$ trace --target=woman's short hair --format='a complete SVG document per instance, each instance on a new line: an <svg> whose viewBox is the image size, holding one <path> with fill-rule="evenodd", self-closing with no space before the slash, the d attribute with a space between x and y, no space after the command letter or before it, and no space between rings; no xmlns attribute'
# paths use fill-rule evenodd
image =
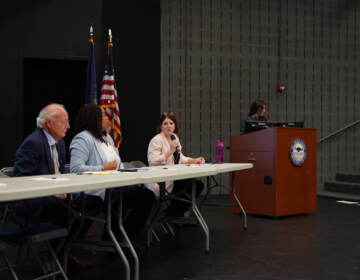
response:
<svg viewBox="0 0 360 280"><path fill-rule="evenodd" d="M266 103L262 100L257 100L253 102L252 102L248 116L251 116L257 113L259 109L263 109L266 105Z"/></svg>
<svg viewBox="0 0 360 280"><path fill-rule="evenodd" d="M179 127L178 122L176 118L174 113L172 112L163 112L160 117L160 118L157 129L157 133L160 133L161 131L161 127L165 119L168 118L174 122L175 126L174 133L177 134L178 134L179 130Z"/></svg>
<svg viewBox="0 0 360 280"><path fill-rule="evenodd" d="M80 109L77 114L77 116L75 122L75 134L77 134L83 131L83 130L87 130L95 137L101 141L104 142L102 130L102 111L98 105L94 104L84 104Z"/></svg>

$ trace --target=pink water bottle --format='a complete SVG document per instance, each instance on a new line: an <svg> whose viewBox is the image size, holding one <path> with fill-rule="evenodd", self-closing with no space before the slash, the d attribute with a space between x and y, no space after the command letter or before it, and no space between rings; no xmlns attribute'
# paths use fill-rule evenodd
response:
<svg viewBox="0 0 360 280"><path fill-rule="evenodd" d="M216 149L215 162L218 163L223 163L224 157L224 143L222 141L218 140L216 142Z"/></svg>

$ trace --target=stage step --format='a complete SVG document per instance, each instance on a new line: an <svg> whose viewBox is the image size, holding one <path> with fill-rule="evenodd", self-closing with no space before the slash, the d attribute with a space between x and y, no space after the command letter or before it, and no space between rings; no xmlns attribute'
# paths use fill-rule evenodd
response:
<svg viewBox="0 0 360 280"><path fill-rule="evenodd" d="M358 195L360 195L360 183L347 182L339 181L329 181L324 183L324 189L325 191L342 193Z"/></svg>
<svg viewBox="0 0 360 280"><path fill-rule="evenodd" d="M356 173L336 173L335 180L338 181L344 182L359 183L360 185L360 174Z"/></svg>

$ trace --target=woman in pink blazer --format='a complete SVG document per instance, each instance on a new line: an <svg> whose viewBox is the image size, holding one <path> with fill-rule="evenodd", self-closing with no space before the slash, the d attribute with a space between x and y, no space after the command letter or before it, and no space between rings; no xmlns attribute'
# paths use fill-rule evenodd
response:
<svg viewBox="0 0 360 280"><path fill-rule="evenodd" d="M203 157L192 158L186 156L182 153L180 140L177 135L179 131L178 121L173 113L163 113L160 118L157 130L157 134L151 140L148 147L148 161L150 166L182 164L204 164L205 162ZM184 199L189 200L191 192L191 180L186 178L185 180L171 181L166 182L165 187L168 192L177 193ZM167 210L167 214L170 216L187 216L189 212L186 211L190 208L190 203L178 200L172 200ZM147 187L153 191L157 197L159 195L159 184L148 184ZM204 187L203 183L196 179L196 191L198 196L200 194Z"/></svg>

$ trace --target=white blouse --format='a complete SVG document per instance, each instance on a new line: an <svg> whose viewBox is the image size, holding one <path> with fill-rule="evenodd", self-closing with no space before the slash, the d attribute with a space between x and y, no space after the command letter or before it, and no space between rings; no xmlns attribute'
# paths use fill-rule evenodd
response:
<svg viewBox="0 0 360 280"><path fill-rule="evenodd" d="M104 153L106 160L106 162L110 162L115 161L117 162L117 168L115 169L119 169L120 162L120 158L118 154L115 150L115 147L107 143L102 142L101 145L101 147Z"/></svg>

